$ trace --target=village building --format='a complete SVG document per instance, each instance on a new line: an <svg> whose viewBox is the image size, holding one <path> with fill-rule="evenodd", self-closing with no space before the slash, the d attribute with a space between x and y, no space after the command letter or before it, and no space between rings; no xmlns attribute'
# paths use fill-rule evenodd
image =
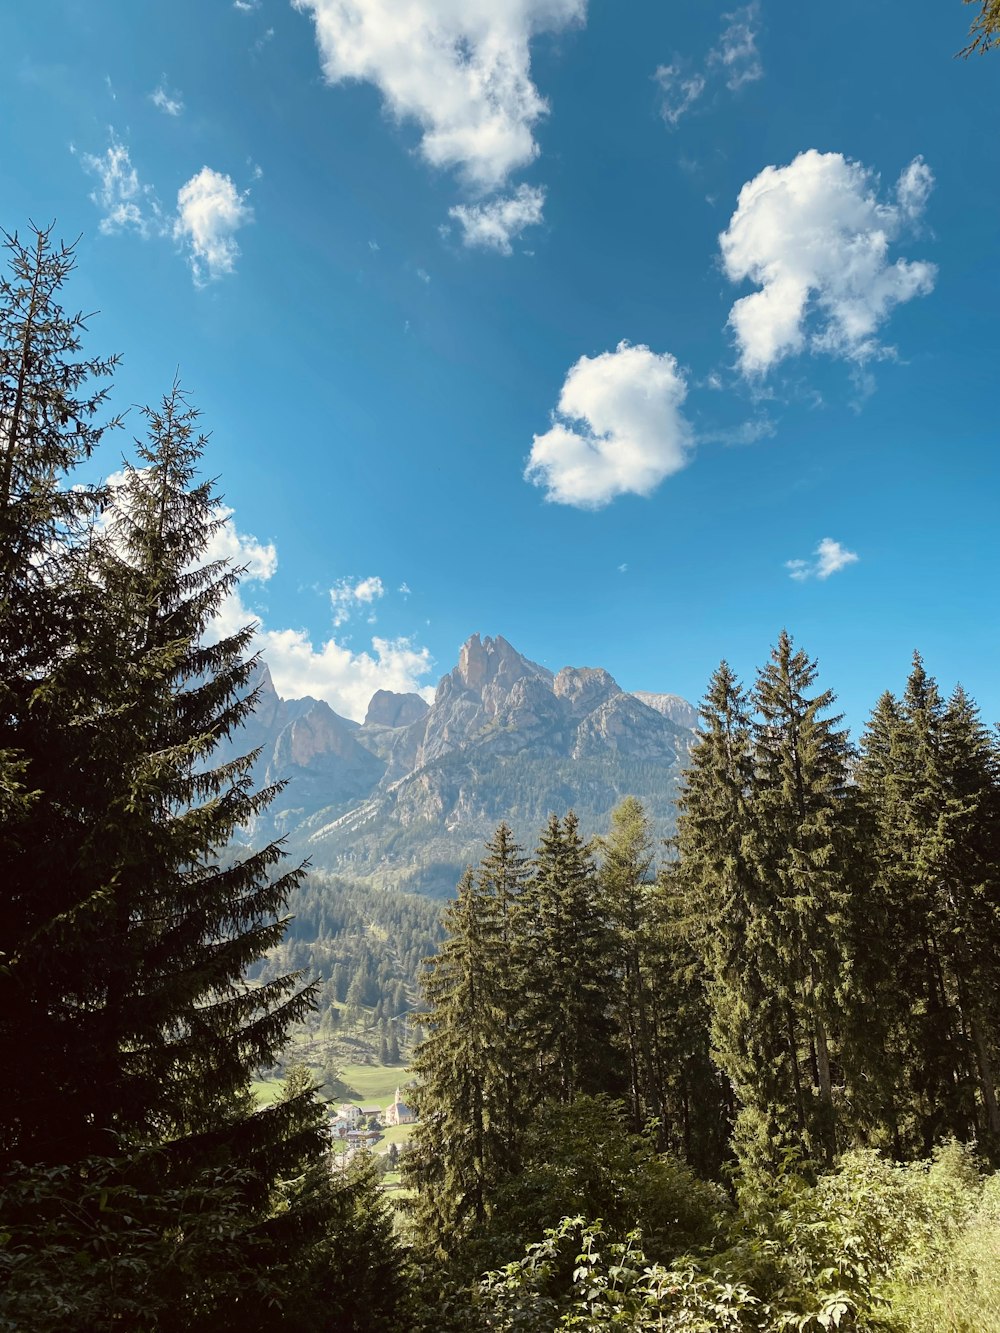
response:
<svg viewBox="0 0 1000 1333"><path fill-rule="evenodd" d="M388 1126L403 1125L412 1123L416 1120L416 1116L412 1109L402 1101L400 1090L397 1086L393 1103L387 1109L385 1113L385 1122Z"/></svg>

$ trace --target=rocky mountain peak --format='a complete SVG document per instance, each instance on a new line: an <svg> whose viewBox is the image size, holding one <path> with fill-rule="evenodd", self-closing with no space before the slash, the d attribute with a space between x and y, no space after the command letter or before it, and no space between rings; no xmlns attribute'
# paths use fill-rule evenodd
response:
<svg viewBox="0 0 1000 1333"><path fill-rule="evenodd" d="M428 703L417 693L402 693L381 689L372 696L363 725L367 727L372 726L381 726L395 728L408 726L425 716L429 709Z"/></svg>
<svg viewBox="0 0 1000 1333"><path fill-rule="evenodd" d="M287 835L295 852L347 876L450 893L463 865L477 859L501 817L529 839L552 811L578 810L588 835L605 830L612 809L626 792L642 798L660 835L671 831L677 780L695 738L696 711L677 695L623 692L612 676L600 667L565 667L556 675L520 654L505 638L474 635L463 645L456 666L442 678L430 708L418 694L380 690L372 696L363 726L337 715L324 701L279 698L262 662L253 682L261 684L257 707L238 734L239 754L260 747L255 776L260 783L289 782L252 834L254 840Z"/></svg>
<svg viewBox="0 0 1000 1333"><path fill-rule="evenodd" d="M698 710L684 698L675 694L657 693L645 691L633 691L635 697L679 726L691 730L697 729L699 717Z"/></svg>
<svg viewBox="0 0 1000 1333"><path fill-rule="evenodd" d="M473 634L461 648L457 666L451 674L452 678L464 688L482 697L488 686L494 685L508 692L517 681L527 676L542 676L551 680L551 673L524 657L502 636L480 638L480 634Z"/></svg>
<svg viewBox="0 0 1000 1333"><path fill-rule="evenodd" d="M591 712L607 700L623 692L608 671L601 668L584 668L564 667L557 674L553 683L553 693L568 705L573 716L580 717Z"/></svg>

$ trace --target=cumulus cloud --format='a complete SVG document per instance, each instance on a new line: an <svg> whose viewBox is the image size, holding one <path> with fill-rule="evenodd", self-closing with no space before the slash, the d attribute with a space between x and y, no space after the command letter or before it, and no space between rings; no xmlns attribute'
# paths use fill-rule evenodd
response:
<svg viewBox="0 0 1000 1333"><path fill-rule="evenodd" d="M434 664L428 650L405 638L372 637L369 648L355 652L332 635L317 647L304 629L271 629L245 599L245 592L267 583L277 568L277 548L237 529L230 509L221 507L217 514L225 521L214 535L204 560L227 558L235 565L248 568L239 585L227 598L212 626L215 637L234 633L251 622L258 627L250 650L263 653L278 693L287 699L308 696L325 700L340 715L363 721L371 696L379 689L419 693L430 700L434 690L423 683ZM340 580L331 592L335 628L341 624L335 592L349 593L355 607L368 605L383 595L383 584L377 576L361 580Z"/></svg>
<svg viewBox="0 0 1000 1333"><path fill-rule="evenodd" d="M263 653L278 693L287 698L311 697L323 699L341 715L363 721L371 696L379 689L418 693L430 701L434 689L424 683L434 663L428 650L406 638L372 637L369 649L355 652L332 636L317 648L304 629L269 629L258 612L247 604L246 594L258 592L275 574L279 561L275 545L238 530L231 507L219 506L213 516L219 522L198 562L199 567L227 558L232 566L245 569L240 582L226 597L211 625L208 637L214 642L255 623L256 633L248 651ZM335 590L344 590L356 605L369 605L384 594L382 580L376 576L358 580L339 580L330 596L336 610ZM102 515L102 528L115 535L115 501ZM115 496L129 474L122 469L106 479ZM139 470L132 474L141 482L149 470Z"/></svg>
<svg viewBox="0 0 1000 1333"><path fill-rule="evenodd" d="M434 689L420 683L432 668L433 662L427 648L417 646L408 638L387 639L376 636L371 639L371 651L354 652L331 637L317 649L303 630L261 630L259 642L279 695L292 698L307 695L326 700L337 713L362 721L372 696L379 688L404 693L415 692L431 702Z"/></svg>
<svg viewBox="0 0 1000 1333"><path fill-rule="evenodd" d="M149 96L153 105L170 117L177 117L181 115L184 109L184 104L179 94L169 94L162 84Z"/></svg>
<svg viewBox="0 0 1000 1333"><path fill-rule="evenodd" d="M669 65L662 65L657 68L654 77L660 88L662 94L660 110L665 122L675 127L703 93L706 83L705 77L699 73L684 75L679 64L674 63Z"/></svg>
<svg viewBox="0 0 1000 1333"><path fill-rule="evenodd" d="M178 207L172 235L188 247L189 259L196 283L200 285L232 272L240 252L234 236L237 230L251 221L253 216L244 194L240 194L230 177L205 166L183 185L178 193Z"/></svg>
<svg viewBox="0 0 1000 1333"><path fill-rule="evenodd" d="M664 478L685 466L691 442L691 430L680 409L687 392L686 381L673 355L653 353L648 347L621 342L615 350L591 358L583 355L566 376L551 429L534 439L524 477L546 490L546 500L582 508L599 508L623 493L649 495Z"/></svg>
<svg viewBox="0 0 1000 1333"><path fill-rule="evenodd" d="M726 85L732 91L736 91L746 84L761 79L764 72L756 42L757 34L756 26L759 18L759 4L755 2L731 13L722 15L727 25L716 46L709 54L709 64L720 67L726 78Z"/></svg>
<svg viewBox="0 0 1000 1333"><path fill-rule="evenodd" d="M240 193L230 177L205 166L187 181L178 192L177 211L172 215L163 211L154 188L141 182L127 146L112 131L108 148L102 155L81 154L80 161L86 171L97 178L98 187L90 197L103 214L98 229L108 235L131 230L142 236L172 237L186 246L191 269L198 285L232 272L240 252L235 237L236 230L252 221L253 214L244 193Z"/></svg>
<svg viewBox="0 0 1000 1333"><path fill-rule="evenodd" d="M530 78L530 39L540 31L560 29L585 17L585 0L436 0L292 0L296 8L312 16L324 74L331 84L354 79L377 85L388 109L397 119L413 119L423 131L419 150L427 161L438 168L458 168L474 186L488 190L500 188L511 172L531 162L539 153L532 130L548 108Z"/></svg>
<svg viewBox="0 0 1000 1333"><path fill-rule="evenodd" d="M871 170L836 153L821 153L812 148L784 167L769 166L741 188L736 209L720 241L725 272L733 282L752 281L761 289L735 302L729 317L744 375L763 374L786 356L807 349L860 362L892 353L878 342L877 334L895 306L932 290L937 269L929 262L888 259L890 244L921 215L933 182L931 170L918 157L903 171L890 202L879 201L877 177Z"/></svg>
<svg viewBox="0 0 1000 1333"><path fill-rule="evenodd" d="M227 559L236 567L246 569L242 579L262 582L270 579L277 570L277 550L273 543L262 543L252 536L240 533L233 522L233 510L226 506L218 506L214 515L220 522L210 540L204 556L205 562Z"/></svg>
<svg viewBox="0 0 1000 1333"><path fill-rule="evenodd" d="M349 578L340 579L330 590L330 599L333 610L333 625L338 627L346 622L354 612L363 607L371 607L373 603L383 597L385 590L381 580L377 575L357 580Z"/></svg>
<svg viewBox="0 0 1000 1333"><path fill-rule="evenodd" d="M129 149L112 131L108 148L101 156L83 154L80 159L84 169L97 178L98 187L90 196L93 203L104 213L98 227L103 234L111 234L130 229L145 237L159 226L160 209L151 187L142 184L131 160Z"/></svg>
<svg viewBox="0 0 1000 1333"><path fill-rule="evenodd" d="M859 559L857 554L848 550L838 542L828 537L824 537L815 549L812 558L808 560L798 559L786 561L786 566L793 580L804 581L814 577L823 580L851 564L856 563Z"/></svg>
<svg viewBox="0 0 1000 1333"><path fill-rule="evenodd" d="M519 237L526 227L542 223L545 189L521 184L511 195L497 197L483 204L454 206L449 213L462 227L462 240L467 247L491 249L505 256L512 255L512 241Z"/></svg>

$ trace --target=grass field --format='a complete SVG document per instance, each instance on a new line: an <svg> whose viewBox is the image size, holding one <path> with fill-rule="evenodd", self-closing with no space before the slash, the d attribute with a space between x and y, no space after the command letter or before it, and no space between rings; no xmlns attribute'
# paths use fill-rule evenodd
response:
<svg viewBox="0 0 1000 1333"><path fill-rule="evenodd" d="M255 1096L260 1106L268 1106L274 1103L279 1097L282 1087L282 1080L278 1079L256 1080L251 1084L251 1090Z"/></svg>
<svg viewBox="0 0 1000 1333"><path fill-rule="evenodd" d="M395 1143L399 1148L408 1143L414 1128L412 1124L388 1127L381 1132L383 1136L377 1147L377 1151L382 1152L387 1151L390 1144Z"/></svg>
<svg viewBox="0 0 1000 1333"><path fill-rule="evenodd" d="M337 1101L354 1101L363 1104L380 1104L383 1108L392 1101L397 1086L403 1088L409 1077L409 1070L402 1066L362 1065L347 1065L338 1070L338 1083L343 1090L343 1096L338 1089Z"/></svg>
<svg viewBox="0 0 1000 1333"><path fill-rule="evenodd" d="M325 1087L324 1094L335 1102L353 1102L364 1105L379 1105L383 1110L391 1102L397 1087L404 1088L411 1072L404 1066L360 1065L345 1065L339 1070L337 1085L334 1090ZM282 1083L280 1079L254 1081L252 1088L260 1106L271 1105L280 1094ZM322 1072L313 1067L312 1071L319 1082L322 1078Z"/></svg>

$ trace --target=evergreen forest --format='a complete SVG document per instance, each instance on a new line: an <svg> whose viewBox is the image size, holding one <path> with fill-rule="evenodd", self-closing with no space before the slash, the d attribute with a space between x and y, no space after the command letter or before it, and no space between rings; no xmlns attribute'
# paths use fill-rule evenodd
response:
<svg viewBox="0 0 1000 1333"><path fill-rule="evenodd" d="M585 839L574 811L553 812L542 830L500 825L445 907L400 891L364 889L290 861L279 841L250 847L240 836L276 793L252 785L253 754L218 760L254 706L253 626L219 635L218 614L242 571L206 556L222 518L197 412L178 383L127 423L110 411L116 357L91 355L91 331L62 304L75 259L48 229L7 238L0 313L0 1061L0 1329L84 1333L116 1329L397 1333L547 1333L551 1330L1000 1331L1000 742L961 687L945 697L918 655L897 692L881 695L855 745L814 660L783 630L751 684L722 664L708 683L671 843L658 843L642 802L626 797L599 838ZM326 1123L340 1065L362 1057L399 1067L418 1121L400 1158L403 1198L391 1203L370 1155L335 1164ZM80 483L77 470L124 424L139 434L114 485ZM280 1094L262 1107L253 1084L278 1074Z"/></svg>

